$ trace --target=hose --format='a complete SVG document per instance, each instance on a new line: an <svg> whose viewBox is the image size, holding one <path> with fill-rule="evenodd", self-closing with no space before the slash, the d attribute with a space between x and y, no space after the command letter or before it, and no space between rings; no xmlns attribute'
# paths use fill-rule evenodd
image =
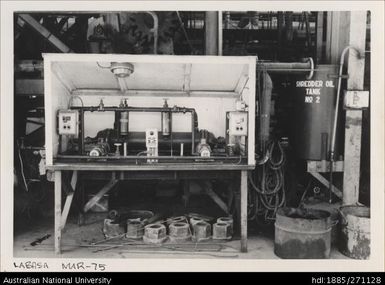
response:
<svg viewBox="0 0 385 285"><path fill-rule="evenodd" d="M250 220L256 219L257 216L263 216L265 220L274 220L278 209L286 204L285 179L284 171L286 159L283 148L280 142L275 141L271 141L266 149L266 157L268 157L268 161L263 165L248 173L248 178L250 189L254 190L252 195L255 195L254 210L253 214L249 216Z"/></svg>
<svg viewBox="0 0 385 285"><path fill-rule="evenodd" d="M264 220L274 220L277 210L286 203L284 173L284 167L286 159L284 151L281 143L275 140L270 140L270 117L271 101L273 85L271 78L264 67L257 67L257 99L256 106L258 106L256 116L259 120L258 124L259 128L257 134L259 145L255 147L260 151L256 156L256 162L257 166L255 170L248 173L248 180L251 192L255 202L250 204L253 209L253 213L248 216L250 220L254 220L259 216L264 216Z"/></svg>
<svg viewBox="0 0 385 285"><path fill-rule="evenodd" d="M26 180L26 178L24 172L24 166L21 154L19 142L16 139L17 144L18 154L18 156L20 163L21 174L23 179L25 190L28 192L29 191L28 184Z"/></svg>

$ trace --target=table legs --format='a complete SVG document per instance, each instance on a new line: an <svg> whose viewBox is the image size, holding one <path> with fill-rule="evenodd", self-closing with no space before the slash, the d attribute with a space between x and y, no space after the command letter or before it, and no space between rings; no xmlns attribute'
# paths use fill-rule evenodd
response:
<svg viewBox="0 0 385 285"><path fill-rule="evenodd" d="M241 201L240 205L241 211L241 217L240 221L241 225L241 252L247 252L247 197L248 193L247 176L248 175L247 171L241 171L241 180L240 184L241 192Z"/></svg>
<svg viewBox="0 0 385 285"><path fill-rule="evenodd" d="M55 254L61 254L61 239L62 223L61 219L62 213L61 208L62 198L61 200L62 184L62 172L60 171L55 171L54 174L54 180L55 178L54 187L54 194L55 204L54 208L55 218L54 224L55 232L54 231L55 239Z"/></svg>
<svg viewBox="0 0 385 285"><path fill-rule="evenodd" d="M55 179L55 183L54 187L55 193L55 205L54 209L55 213L55 234L55 254L61 254L61 237L63 224L62 223L62 171L55 171L54 175ZM241 229L241 252L247 252L247 197L248 193L247 178L247 170L241 172L240 188L241 190L240 209L241 215L240 219Z"/></svg>

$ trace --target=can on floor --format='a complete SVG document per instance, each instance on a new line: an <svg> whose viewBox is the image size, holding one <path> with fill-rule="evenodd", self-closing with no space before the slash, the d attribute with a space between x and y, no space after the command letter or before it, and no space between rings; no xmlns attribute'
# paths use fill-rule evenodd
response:
<svg viewBox="0 0 385 285"><path fill-rule="evenodd" d="M340 252L349 257L356 259L369 259L370 255L370 208L363 206L348 205L350 206L344 206L340 208L340 239L339 248Z"/></svg>
<svg viewBox="0 0 385 285"><path fill-rule="evenodd" d="M286 259L322 259L329 258L330 254L331 240L331 228L330 213L322 210L306 209L284 207L279 209L276 214L274 251L277 256Z"/></svg>

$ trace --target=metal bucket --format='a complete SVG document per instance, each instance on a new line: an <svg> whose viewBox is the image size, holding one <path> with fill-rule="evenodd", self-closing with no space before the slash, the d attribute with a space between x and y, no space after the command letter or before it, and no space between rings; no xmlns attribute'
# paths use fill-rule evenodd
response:
<svg viewBox="0 0 385 285"><path fill-rule="evenodd" d="M292 208L284 207L286 208L280 208L277 212L275 226L275 236L274 253L278 256L285 259L322 259L329 258L330 254L331 238L331 233L332 225L330 221L330 213L322 210Z"/></svg>
<svg viewBox="0 0 385 285"><path fill-rule="evenodd" d="M352 206L344 206L340 208L340 239L339 248L340 252L349 257L356 259L369 259L370 255L370 208L363 206Z"/></svg>

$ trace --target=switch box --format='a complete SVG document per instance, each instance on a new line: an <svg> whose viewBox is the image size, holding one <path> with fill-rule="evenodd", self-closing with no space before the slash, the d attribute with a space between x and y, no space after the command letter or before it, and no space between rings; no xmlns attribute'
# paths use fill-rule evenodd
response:
<svg viewBox="0 0 385 285"><path fill-rule="evenodd" d="M154 157L158 156L158 130L156 129L147 129L146 132L146 143L147 153L147 157ZM152 163L158 161L155 159L148 159L147 162Z"/></svg>
<svg viewBox="0 0 385 285"><path fill-rule="evenodd" d="M227 132L229 136L247 136L248 132L248 122L247 118L248 116L248 112L236 111L226 112L227 123L226 124L227 128Z"/></svg>
<svg viewBox="0 0 385 285"><path fill-rule="evenodd" d="M58 133L61 135L73 135L77 136L78 134L78 125L79 115L77 110L59 110L58 113Z"/></svg>
<svg viewBox="0 0 385 285"><path fill-rule="evenodd" d="M146 132L146 147L149 148L157 148L158 146L158 133L157 129L147 129Z"/></svg>

